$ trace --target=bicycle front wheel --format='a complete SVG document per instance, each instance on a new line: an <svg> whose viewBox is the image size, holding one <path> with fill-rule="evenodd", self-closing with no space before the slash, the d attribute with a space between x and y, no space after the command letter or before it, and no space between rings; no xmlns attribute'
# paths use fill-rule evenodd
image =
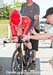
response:
<svg viewBox="0 0 53 75"><path fill-rule="evenodd" d="M23 70L23 65L22 54L20 48L17 48L13 54L11 64L11 70L12 74L11 75L24 75L20 73L22 72L21 71ZM14 73L15 74L13 74L13 73Z"/></svg>

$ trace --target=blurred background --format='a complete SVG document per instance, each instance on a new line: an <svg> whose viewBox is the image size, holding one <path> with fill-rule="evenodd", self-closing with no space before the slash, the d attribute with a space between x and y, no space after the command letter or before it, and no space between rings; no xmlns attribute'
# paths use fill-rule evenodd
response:
<svg viewBox="0 0 53 75"><path fill-rule="evenodd" d="M9 38L10 38L11 33L10 35L10 33L9 16L12 10L15 9L19 10L19 12L22 4L23 3L27 1L25 0L0 0L0 43L3 43L3 40ZM49 62L49 59L50 61L53 55L53 47L50 47L51 43L51 40L39 40L39 45L38 49L39 49L36 56L37 56L37 60L36 64L37 62L36 67L36 72L37 70L38 72L40 73L35 75L53 75L53 71L52 66ZM11 60L13 53L15 50L15 44L13 43L8 43L10 44L6 44L4 48L3 44L0 44L0 75L9 75L5 73L7 72L5 71L9 71L10 69ZM40 27L40 32L43 33L49 29L50 28L50 24L45 20L47 19L43 19L42 16L45 15L46 10L50 7L53 7L53 0L32 0L35 2L40 6L40 18L38 19L40 19L39 23ZM21 16L21 13L20 14Z"/></svg>
<svg viewBox="0 0 53 75"><path fill-rule="evenodd" d="M15 10L15 8L20 11L20 10L22 3L26 2L26 0L0 0L0 34L3 34L1 35L0 36L0 38L7 37L8 37L8 33L9 19L9 15L14 8ZM50 7L53 7L53 0L43 0L45 1L41 0L32 0L35 2L40 6L40 23L39 21L40 25L40 30L43 31L44 30L44 26L49 23L45 22L47 20L43 19L42 20L42 16L45 14L46 10ZM21 14L21 13L20 12L20 14ZM6 32L3 32L4 31Z"/></svg>

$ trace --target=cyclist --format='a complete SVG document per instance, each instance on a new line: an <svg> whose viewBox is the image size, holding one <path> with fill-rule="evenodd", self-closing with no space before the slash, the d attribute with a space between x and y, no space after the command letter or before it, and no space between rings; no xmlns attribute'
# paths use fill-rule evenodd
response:
<svg viewBox="0 0 53 75"><path fill-rule="evenodd" d="M20 16L20 14L18 10L14 10L11 12L11 14L10 14L10 27L11 27L11 37L12 37L12 39L11 42L18 42L18 41L21 41L19 40L19 36L26 35L30 34L30 29L32 28L30 26L32 23L31 19L28 17L27 16ZM27 44L25 42L24 45L26 45L24 46L25 49L29 50L28 55L30 57L29 55L30 55L30 52L32 48L31 42L28 42ZM20 49L18 48L18 44L16 43L16 49L15 52L17 51L17 48ZM12 61L14 58L15 53L13 55ZM23 63L25 67L26 65L25 63ZM28 64L32 62L29 61ZM27 46L27 48L25 48L25 46ZM18 56L16 56L16 60ZM26 52L27 53L27 52ZM27 55L27 54L26 54ZM28 59L29 60L29 59Z"/></svg>
<svg viewBox="0 0 53 75"><path fill-rule="evenodd" d="M28 17L27 16L20 16L20 14L18 10L13 10L12 13L10 14L10 27L11 27L12 37L13 38L13 41L16 41L17 43L18 40L20 35L27 35L28 34L28 31L30 27L30 24L31 24L31 19ZM31 48L31 43L30 42L27 44L28 47ZM30 43L30 44L29 43ZM17 45L17 44L16 44ZM29 45L28 44L29 44Z"/></svg>

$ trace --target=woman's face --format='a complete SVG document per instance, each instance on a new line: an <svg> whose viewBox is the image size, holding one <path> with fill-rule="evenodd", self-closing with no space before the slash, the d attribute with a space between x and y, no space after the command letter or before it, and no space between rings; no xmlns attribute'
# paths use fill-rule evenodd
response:
<svg viewBox="0 0 53 75"><path fill-rule="evenodd" d="M47 16L47 21L51 24L53 24L53 14Z"/></svg>

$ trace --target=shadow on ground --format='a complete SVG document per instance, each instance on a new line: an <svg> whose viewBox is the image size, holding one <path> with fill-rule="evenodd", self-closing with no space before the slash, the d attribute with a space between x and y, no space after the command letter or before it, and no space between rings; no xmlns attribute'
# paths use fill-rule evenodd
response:
<svg viewBox="0 0 53 75"><path fill-rule="evenodd" d="M5 57L0 57L0 75L11 75L6 73L9 71L10 71L11 58ZM27 75L40 75L40 60L41 59L37 58L35 69L30 71L30 73L25 74ZM17 75L18 75L18 74L17 73Z"/></svg>

